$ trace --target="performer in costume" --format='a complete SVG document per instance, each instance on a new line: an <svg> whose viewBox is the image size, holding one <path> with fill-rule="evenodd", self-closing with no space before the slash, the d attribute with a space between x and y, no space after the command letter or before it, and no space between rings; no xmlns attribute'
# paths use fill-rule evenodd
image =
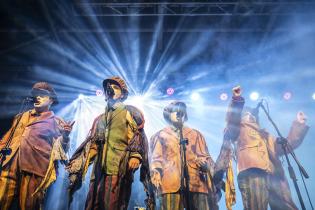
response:
<svg viewBox="0 0 315 210"><path fill-rule="evenodd" d="M203 136L198 130L190 128L186 126L182 127L182 123L188 119L186 109L186 105L182 102L175 101L168 105L164 110L164 118L170 124L151 137L150 144L150 152L151 156L150 160L151 176L151 180L158 192L160 205L157 209L168 210L184 209L185 204L188 209L201 209L205 210L209 209L213 210L218 208L216 198L214 186L212 182L212 178L214 167L214 162L209 154L205 140ZM188 141L186 145L186 154L189 182L189 198L183 189L186 187L184 182L180 179L184 177L184 171L182 163L182 159L180 141L180 129L182 128L183 138ZM190 200L190 208L187 205L187 199Z"/></svg>
<svg viewBox="0 0 315 210"><path fill-rule="evenodd" d="M147 140L144 131L144 118L142 113L136 108L132 106L126 106L123 102L128 96L128 90L124 80L118 77L111 77L103 81L103 85L107 102L107 106L105 112L96 118L94 121L88 137L76 151L70 160L68 168L70 179L70 193L72 194L82 185L82 180L85 176L89 165L94 163L93 168L88 195L85 205L85 210L95 209L110 210L127 209L129 202L134 172L138 169L141 163L141 180L145 185L145 190L148 190L149 169L147 155ZM150 207L152 199L146 204Z"/></svg>
<svg viewBox="0 0 315 210"><path fill-rule="evenodd" d="M265 130L260 128L258 117L258 110L247 107L243 108L245 101L241 94L241 88L238 86L233 89L233 96L226 116L227 126L225 132L225 140L223 149L220 154L227 154L224 150L231 147L226 146L230 140L234 145L236 155L238 174L237 179L239 188L241 192L244 208L246 210L267 210L268 204L272 210L296 210L297 208L292 199L288 183L280 159L283 154L283 150L281 146L273 136ZM287 138L288 142L292 147L291 149L297 148L302 142L307 132L309 127L305 124L306 120L306 115L302 112L298 112L296 120L292 124L291 129ZM222 155L218 160L218 168L223 169L229 161L225 159L227 156Z"/></svg>
<svg viewBox="0 0 315 210"><path fill-rule="evenodd" d="M34 84L32 91L32 95L35 101L33 109L17 115L14 119L13 124L9 131L4 135L0 142L0 159L2 160L0 180L0 210L7 210L17 209L22 210L38 210L42 207L46 190L56 179L56 161L59 160L65 162L67 158L65 152L67 151L69 143L69 135L71 131L73 123L66 123L60 118L54 115L53 111L50 111L50 106L58 103L57 95L52 86L45 82L39 82ZM10 151L8 153L3 151Z"/></svg>

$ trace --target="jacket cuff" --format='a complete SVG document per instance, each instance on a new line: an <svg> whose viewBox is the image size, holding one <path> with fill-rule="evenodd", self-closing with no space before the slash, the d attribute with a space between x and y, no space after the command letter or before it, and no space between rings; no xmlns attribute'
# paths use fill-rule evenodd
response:
<svg viewBox="0 0 315 210"><path fill-rule="evenodd" d="M132 158L136 158L140 160L141 162L142 160L142 155L141 157L140 153L136 152L131 152L129 159Z"/></svg>
<svg viewBox="0 0 315 210"><path fill-rule="evenodd" d="M232 96L232 102L240 103L244 103L245 101L245 99L241 96Z"/></svg>

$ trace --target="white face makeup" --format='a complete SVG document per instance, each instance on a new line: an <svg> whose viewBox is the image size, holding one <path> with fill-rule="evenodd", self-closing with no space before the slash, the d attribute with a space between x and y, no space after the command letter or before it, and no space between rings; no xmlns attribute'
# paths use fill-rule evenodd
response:
<svg viewBox="0 0 315 210"><path fill-rule="evenodd" d="M43 95L38 96L34 97L36 98L36 102L34 103L34 107L36 111L40 112L49 110L50 106L52 105L53 101L49 96Z"/></svg>
<svg viewBox="0 0 315 210"><path fill-rule="evenodd" d="M113 99L116 100L117 100L123 97L122 91L120 87L118 85L114 84L110 84L110 85L114 92ZM105 95L108 100L108 98L107 93L106 95Z"/></svg>
<svg viewBox="0 0 315 210"><path fill-rule="evenodd" d="M242 121L252 123L256 123L256 119L255 116L253 116L250 112L246 112L242 118Z"/></svg>
<svg viewBox="0 0 315 210"><path fill-rule="evenodd" d="M175 123L178 122L177 113L178 112L171 112L170 114L170 118L171 122Z"/></svg>

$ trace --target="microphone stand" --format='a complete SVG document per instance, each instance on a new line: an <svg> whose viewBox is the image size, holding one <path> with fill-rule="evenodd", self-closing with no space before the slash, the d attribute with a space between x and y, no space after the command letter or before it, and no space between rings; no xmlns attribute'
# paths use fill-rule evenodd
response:
<svg viewBox="0 0 315 210"><path fill-rule="evenodd" d="M307 173L303 167L297 159L292 149L290 149L288 144L289 144L287 139L282 136L278 128L274 122L271 118L264 105L262 104L260 104L268 119L271 123L275 129L279 137L277 139L277 143L281 144L281 146L284 152L285 158L287 162L288 166L288 170L291 178L294 184L295 189L297 193L302 210L306 210L301 194L299 187L297 183L297 179L293 168L290 162L288 155L288 152L292 156L298 166L299 169L305 178L309 178L308 174Z"/></svg>
<svg viewBox="0 0 315 210"><path fill-rule="evenodd" d="M96 142L98 143L97 152L98 152L95 164L95 174L94 183L93 192L92 209L95 209L96 204L95 201L96 201L98 185L101 180L103 170L102 165L102 159L106 165L107 147L107 139L108 135L107 134L105 139L104 137L105 134L105 132L101 138L105 140L100 141ZM107 129L108 117L110 105L108 104L110 103L108 99L105 112L105 129ZM103 158L103 151L105 151L105 155L103 160ZM101 202L100 205L102 205Z"/></svg>
<svg viewBox="0 0 315 210"><path fill-rule="evenodd" d="M189 185L190 181L187 164L186 151L187 150L186 145L188 145L188 138L184 139L183 134L183 122L181 117L177 117L179 124L178 129L179 127L180 143L180 149L181 165L182 171L184 175L184 176L181 177L181 188L180 190L182 194L183 192L186 202L186 209L188 210L192 209L191 206L190 200L190 196Z"/></svg>
<svg viewBox="0 0 315 210"><path fill-rule="evenodd" d="M6 157L12 153L12 149L10 147L14 134L22 118L24 112L26 111L27 107L28 106L26 106L28 102L31 102L30 98L25 98L27 99L23 99L21 107L19 113L18 117L14 126L10 133L9 137L5 145L5 147L0 150L0 175L1 173L3 168L3 164L6 159Z"/></svg>

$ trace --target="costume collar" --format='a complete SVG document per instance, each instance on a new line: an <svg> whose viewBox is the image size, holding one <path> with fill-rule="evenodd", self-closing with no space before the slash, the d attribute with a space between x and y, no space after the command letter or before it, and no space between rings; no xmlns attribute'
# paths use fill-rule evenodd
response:
<svg viewBox="0 0 315 210"><path fill-rule="evenodd" d="M36 120L29 124L33 124L37 122L45 120L49 118L54 117L54 112L49 110L41 113L36 112L36 111L37 110L33 109L29 111L30 116L35 117L36 117Z"/></svg>
<svg viewBox="0 0 315 210"><path fill-rule="evenodd" d="M120 101L118 101L112 105L110 109L112 110L116 110L118 108L122 107L124 104Z"/></svg>

